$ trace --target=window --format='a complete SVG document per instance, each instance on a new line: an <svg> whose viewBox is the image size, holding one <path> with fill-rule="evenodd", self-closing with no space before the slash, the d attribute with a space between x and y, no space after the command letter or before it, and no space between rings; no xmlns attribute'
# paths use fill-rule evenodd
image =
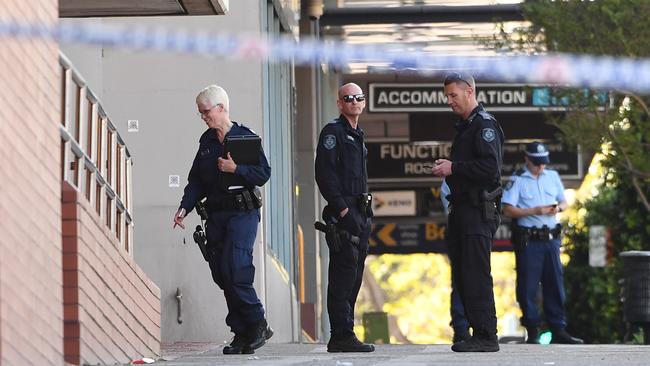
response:
<svg viewBox="0 0 650 366"><path fill-rule="evenodd" d="M265 214L265 227L267 243L284 268L289 274L293 273L294 233L293 204L294 198L293 191L292 142L293 106L292 90L293 78L291 64L266 64L264 68L264 140L265 152L272 168L272 174L267 189L268 199ZM272 2L268 1L267 6L265 26L270 35L280 35L283 31L278 15Z"/></svg>

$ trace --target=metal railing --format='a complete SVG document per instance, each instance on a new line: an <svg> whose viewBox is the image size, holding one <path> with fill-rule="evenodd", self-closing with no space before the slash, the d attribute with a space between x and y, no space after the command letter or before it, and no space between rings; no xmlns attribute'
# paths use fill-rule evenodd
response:
<svg viewBox="0 0 650 366"><path fill-rule="evenodd" d="M133 223L132 214L132 158L126 146L98 99L88 87L83 79L64 55L60 52L59 61L61 68L61 109L60 132L62 141L61 148L61 178L77 189L89 202L109 230L113 233L126 251L132 254Z"/></svg>

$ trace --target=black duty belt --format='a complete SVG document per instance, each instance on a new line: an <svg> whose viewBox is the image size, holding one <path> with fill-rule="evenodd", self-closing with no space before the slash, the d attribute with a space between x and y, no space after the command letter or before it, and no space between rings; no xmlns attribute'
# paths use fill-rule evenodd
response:
<svg viewBox="0 0 650 366"><path fill-rule="evenodd" d="M541 228L531 227L520 227L521 230L525 230L528 236L528 240L541 241L545 241L557 239L561 238L561 225L558 224L552 229L546 226Z"/></svg>
<svg viewBox="0 0 650 366"><path fill-rule="evenodd" d="M479 206L485 202L496 202L500 199L502 192L502 188L498 186L492 190L482 189L472 189L459 194L450 194L446 196L446 198L450 204L455 206L466 205Z"/></svg>
<svg viewBox="0 0 650 366"><path fill-rule="evenodd" d="M256 188L252 190L245 190L238 193L224 196L216 201L211 201L207 202L206 207L210 212L219 211L235 210L240 211L249 211L256 208L260 208L262 204L260 190Z"/></svg>

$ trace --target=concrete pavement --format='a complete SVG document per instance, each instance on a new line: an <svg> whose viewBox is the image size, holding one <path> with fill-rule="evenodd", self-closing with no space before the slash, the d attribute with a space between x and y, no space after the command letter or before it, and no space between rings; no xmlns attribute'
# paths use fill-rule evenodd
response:
<svg viewBox="0 0 650 366"><path fill-rule="evenodd" d="M377 345L375 353L357 354L327 353L325 344L281 344L275 343L267 344L252 355L231 355L227 356L222 354L223 344L209 343L185 343L166 346L163 350L163 358L154 363L169 366L232 365L305 365L359 366L372 365L457 365L504 366L515 365L566 366L609 365L619 366L636 365L650 365L650 346L630 345L553 345L543 346L537 345L505 344L501 345L501 351L496 353L455 353L450 350L450 345Z"/></svg>

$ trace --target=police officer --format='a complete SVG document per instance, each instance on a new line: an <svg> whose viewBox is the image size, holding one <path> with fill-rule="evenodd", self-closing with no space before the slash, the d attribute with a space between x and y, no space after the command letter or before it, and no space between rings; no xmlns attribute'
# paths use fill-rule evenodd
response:
<svg viewBox="0 0 650 366"><path fill-rule="evenodd" d="M571 336L565 329L566 323L564 308L565 295L563 281L563 269L560 259L560 240L561 228L555 217L557 213L567 208L563 185L557 172L545 167L550 162L548 150L542 143L535 141L525 145L525 167L517 171L508 182L502 199L504 215L516 219L516 226L513 230L513 241L515 245L517 280L517 299L523 314L521 322L527 330L527 343L539 344L539 328L541 320L537 305L537 294L540 281L543 289L543 303L546 320L552 330L552 343L583 344L583 340Z"/></svg>
<svg viewBox="0 0 650 366"><path fill-rule="evenodd" d="M230 155L223 157L224 139L229 136L254 135L253 131L241 124L230 120L229 113L229 99L225 89L215 85L210 85L201 91L195 99L199 115L208 127L199 140L199 148L193 162L180 206L174 217L174 229L177 225L184 229L183 219L202 198L207 197L206 204L208 218L206 223L207 257L214 282L223 290L228 308L226 323L234 334L232 342L222 350L224 354L252 353L269 339L273 332L266 322L264 309L253 286L254 275L253 248L260 218L259 208L261 204L256 186L262 186L270 178L271 169L262 150L259 154L259 165L242 165L233 161ZM224 173L233 173L243 178L247 182L246 187L231 191L219 184Z"/></svg>
<svg viewBox="0 0 650 366"><path fill-rule="evenodd" d="M458 352L494 352L499 350L496 326L496 318L490 262L491 244L500 220L497 208L498 196L500 189L500 172L502 161L503 132L493 116L486 112L482 106L477 103L474 77L465 73L454 72L447 75L444 81L444 93L453 112L461 118L456 125L457 131L452 144L450 159L438 159L431 173L445 178L451 192L450 199L451 209L448 219L447 234L452 270L452 280L457 286L469 324L473 331L471 338L452 345L452 350Z"/></svg>
<svg viewBox="0 0 650 366"><path fill-rule="evenodd" d="M358 85L351 83L342 86L338 92L337 105L341 113L339 117L324 127L320 133L315 162L315 176L319 189L327 204L323 212L323 219L328 223L335 223L340 235L340 243L336 243L328 238L327 241L330 251L327 298L327 307L330 321L331 335L327 348L328 352L374 352L374 345L361 343L353 332L355 304L362 280L365 259L367 255L371 221L370 197L368 193L366 164L367 150L364 144L364 132L358 125L358 119L365 107L365 96Z"/></svg>
<svg viewBox="0 0 650 366"><path fill-rule="evenodd" d="M467 320L461 299L455 282L452 277L450 303L450 310L451 320L450 324L453 330L453 334L452 343L457 343L468 339L472 336L469 332L469 324ZM449 202L447 198L451 193L449 186L444 179L443 180L440 189L440 196L445 214L445 215L449 215Z"/></svg>

